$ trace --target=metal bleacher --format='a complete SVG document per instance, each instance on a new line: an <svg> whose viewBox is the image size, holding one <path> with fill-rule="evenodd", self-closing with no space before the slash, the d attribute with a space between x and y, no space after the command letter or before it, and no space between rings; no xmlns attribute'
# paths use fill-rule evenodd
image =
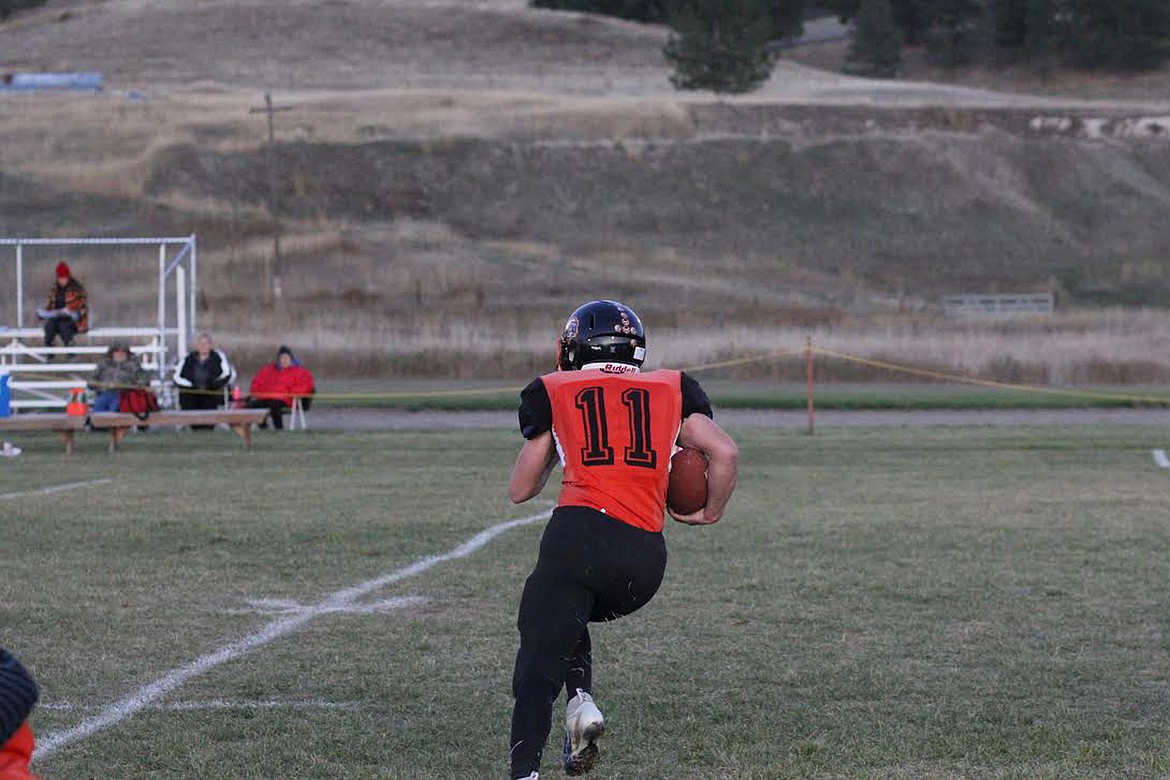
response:
<svg viewBox="0 0 1170 780"><path fill-rule="evenodd" d="M65 408L70 390L85 387L101 359L114 341L125 341L146 370L153 375L152 384L161 401L167 400L171 388L164 375L167 357L163 334L156 328L98 328L78 337L72 346L44 347L42 330L23 329L0 329L0 366L9 373L10 406L14 411L38 409L49 410Z"/></svg>
<svg viewBox="0 0 1170 780"><path fill-rule="evenodd" d="M152 377L152 385L163 408L172 407L175 395L168 377L176 356L185 355L188 341L197 329L195 304L197 285L196 236L148 237L44 238L0 237L0 278L12 278L11 286L0 284L0 372L8 374L9 408L14 413L31 410L61 411L68 403L73 390L85 387L112 343L124 341ZM54 263L64 258L98 276L109 263L121 263L122 274L134 273L143 278L156 277L156 293L138 303L132 315L120 312L131 324L156 323L145 327L96 327L94 306L90 307L90 330L77 336L72 345L46 347L43 328L25 326L34 321L31 309L42 301L39 287L30 294L26 293L26 274L39 279L49 276Z"/></svg>

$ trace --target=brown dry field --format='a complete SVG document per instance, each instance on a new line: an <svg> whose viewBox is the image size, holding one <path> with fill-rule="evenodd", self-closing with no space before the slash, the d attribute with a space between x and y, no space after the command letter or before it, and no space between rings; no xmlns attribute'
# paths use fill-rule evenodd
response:
<svg viewBox="0 0 1170 780"><path fill-rule="evenodd" d="M520 0L202 0L57 0L0 25L0 70L100 70L108 85L102 94L0 94L0 233L7 235L199 234L201 323L246 367L268 357L274 343L288 341L321 370L350 376L516 377L547 367L550 340L569 310L588 297L622 297L641 311L651 328L654 363L683 365L799 346L809 334L834 349L989 377L1019 376L1050 383L1170 379L1170 321L1160 301L1170 290L1170 241L1162 219L1170 202L1170 145L1164 141L1037 134L1028 128L1036 117L1102 117L1111 122L1170 115L1170 71L1137 77L934 71L911 53L903 79L876 82L837 74L841 45L796 48L758 93L732 98L673 91L661 53L664 29L578 14L531 10ZM1054 290L1063 304L1059 317L1011 324L953 323L938 315L941 293ZM108 323L151 317L151 286L136 278L131 259L73 253ZM262 97L275 96L283 244L283 302L269 302L263 276L271 251ZM1085 309L1077 297L1102 296L1113 305ZM59 256L30 253L29 273ZM765 360L756 375L783 374ZM13 306L0 300L0 322Z"/></svg>

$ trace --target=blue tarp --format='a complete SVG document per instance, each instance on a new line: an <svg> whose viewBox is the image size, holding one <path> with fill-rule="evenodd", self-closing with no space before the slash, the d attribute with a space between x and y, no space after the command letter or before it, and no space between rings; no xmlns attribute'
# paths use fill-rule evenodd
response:
<svg viewBox="0 0 1170 780"><path fill-rule="evenodd" d="M3 74L0 88L7 90L78 90L101 91L104 85L102 73L97 72L17 72Z"/></svg>

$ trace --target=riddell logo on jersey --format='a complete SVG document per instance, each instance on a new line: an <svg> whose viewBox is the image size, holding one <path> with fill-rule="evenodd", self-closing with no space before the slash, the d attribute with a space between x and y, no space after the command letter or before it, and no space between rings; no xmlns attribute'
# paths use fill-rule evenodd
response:
<svg viewBox="0 0 1170 780"><path fill-rule="evenodd" d="M620 374L637 373L639 371L638 367L626 364L621 364L607 363L600 367L603 372Z"/></svg>

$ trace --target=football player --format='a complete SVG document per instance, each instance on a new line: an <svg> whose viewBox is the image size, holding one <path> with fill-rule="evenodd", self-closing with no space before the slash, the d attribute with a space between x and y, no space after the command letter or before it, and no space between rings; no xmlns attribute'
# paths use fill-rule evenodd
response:
<svg viewBox="0 0 1170 780"><path fill-rule="evenodd" d="M33 734L26 721L38 697L37 687L32 677L14 656L0 647L0 780L36 780L29 770L34 743Z"/></svg>
<svg viewBox="0 0 1170 780"><path fill-rule="evenodd" d="M563 750L564 771L571 776L589 772L599 758L598 741L606 729L603 717L593 700L591 645L588 623L611 620L635 612L652 598L662 581L667 557L662 533L670 460L676 445L701 450L708 458L708 505L685 517L667 509L676 521L705 526L719 521L737 482L738 450L734 440L714 422L708 397L693 377L676 370L640 371L647 351L643 325L632 309L612 300L596 300L577 308L565 325L559 341L558 370L533 380L521 393L518 417L524 439L509 482L509 497L518 504L540 494L557 462L564 470L559 501L544 531L536 564L523 589L518 618L520 641L513 675L514 706L511 725L510 778L536 780L552 719L552 709L562 687L566 692L566 731Z"/></svg>

